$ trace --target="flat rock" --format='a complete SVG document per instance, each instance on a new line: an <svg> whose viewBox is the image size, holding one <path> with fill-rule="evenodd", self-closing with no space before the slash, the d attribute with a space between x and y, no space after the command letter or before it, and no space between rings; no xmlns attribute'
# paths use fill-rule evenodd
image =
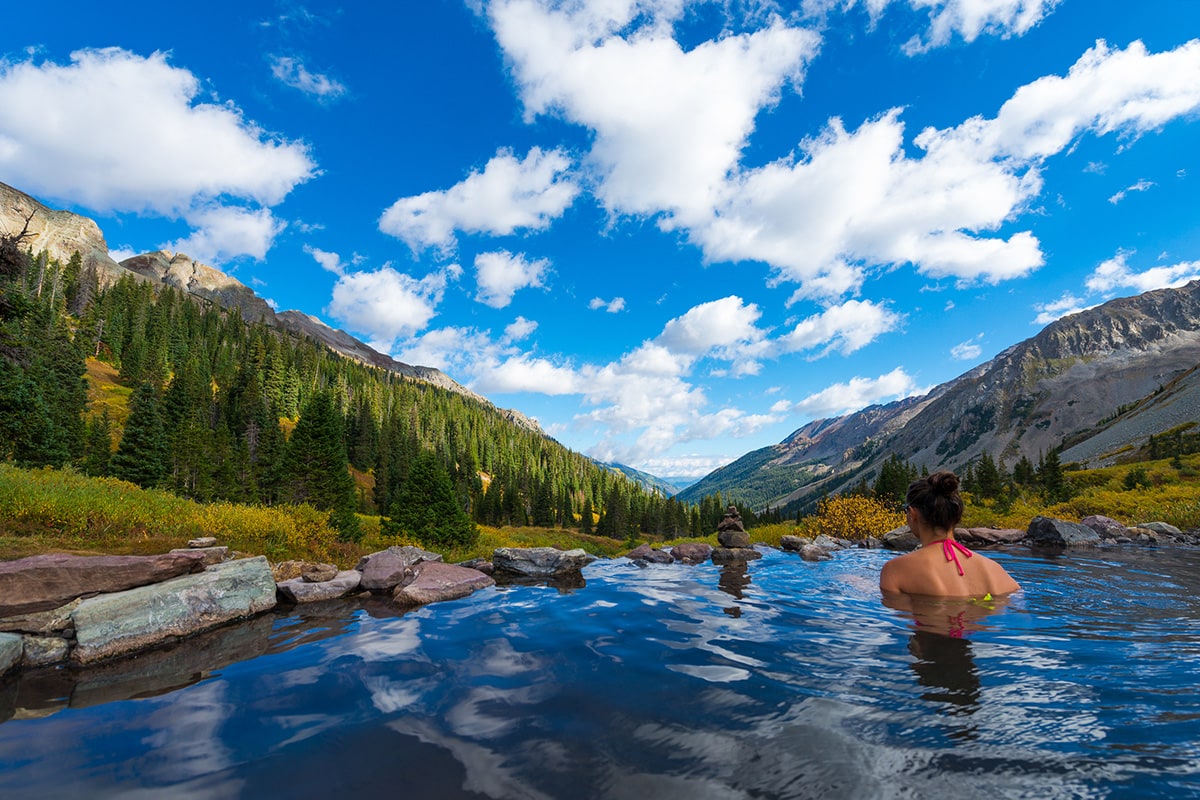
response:
<svg viewBox="0 0 1200 800"><path fill-rule="evenodd" d="M1059 548L1092 546L1100 542L1100 536L1091 528L1078 523L1041 516L1037 516L1031 522L1027 534L1032 546L1038 547Z"/></svg>
<svg viewBox="0 0 1200 800"><path fill-rule="evenodd" d="M201 558L206 567L229 560L229 548L226 546L211 546L209 547L194 547L174 549L168 552L171 554L198 554Z"/></svg>
<svg viewBox="0 0 1200 800"><path fill-rule="evenodd" d="M845 549L847 544L842 541L824 534L821 534L814 538L812 544L825 550L830 551Z"/></svg>
<svg viewBox="0 0 1200 800"><path fill-rule="evenodd" d="M710 544L699 542L683 542L672 547L671 554L676 561L692 565L704 563L710 560L714 548Z"/></svg>
<svg viewBox="0 0 1200 800"><path fill-rule="evenodd" d="M474 569L488 575L492 575L494 571L494 567L491 561L483 558L477 558L459 563L458 566Z"/></svg>
<svg viewBox="0 0 1200 800"><path fill-rule="evenodd" d="M805 545L810 544L809 540L804 537L793 535L785 535L781 537L780 544L781 549L793 552L800 552Z"/></svg>
<svg viewBox="0 0 1200 800"><path fill-rule="evenodd" d="M57 608L76 598L102 593L115 592L168 580L177 576L201 571L205 568L200 555L166 554L147 556L82 556L63 554L47 554L0 563L0 618Z"/></svg>
<svg viewBox="0 0 1200 800"><path fill-rule="evenodd" d="M23 656L21 662L22 666L30 667L41 666L60 663L66 661L70 651L70 643L62 637L52 636L24 635L24 643Z"/></svg>
<svg viewBox="0 0 1200 800"><path fill-rule="evenodd" d="M312 563L307 565L302 569L300 577L306 582L313 583L327 582L334 579L342 573L334 564L324 563Z"/></svg>
<svg viewBox="0 0 1200 800"><path fill-rule="evenodd" d="M742 530L725 530L718 533L718 541L721 546L727 548L750 548L750 538L749 534Z"/></svg>
<svg viewBox="0 0 1200 800"><path fill-rule="evenodd" d="M829 560L833 558L831 551L825 548L815 544L805 544L799 551L803 560L815 562Z"/></svg>
<svg viewBox="0 0 1200 800"><path fill-rule="evenodd" d="M72 626L71 614L82 600L77 598L71 602L57 608L0 619L0 631L36 634L58 633L66 630Z"/></svg>
<svg viewBox="0 0 1200 800"><path fill-rule="evenodd" d="M648 544L643 544L626 554L626 557L632 560L639 560L652 563L674 563L675 560L671 554L662 550L653 548Z"/></svg>
<svg viewBox="0 0 1200 800"><path fill-rule="evenodd" d="M392 598L401 605L411 606L420 605L465 597L479 589L494 585L493 578L477 570L461 566L436 562L423 562L413 567L415 575L411 581L405 585L397 587Z"/></svg>
<svg viewBox="0 0 1200 800"><path fill-rule="evenodd" d="M714 564L724 564L742 562L757 559L762 557L762 553L755 549L751 548L738 548L718 547L713 549L711 559Z"/></svg>
<svg viewBox="0 0 1200 800"><path fill-rule="evenodd" d="M1024 540L1028 532L1018 529L970 528L955 528L955 539L967 545L1013 544Z"/></svg>
<svg viewBox="0 0 1200 800"><path fill-rule="evenodd" d="M884 547L888 549L897 550L916 550L920 543L918 539L911 531L907 525L905 525L887 532L882 538Z"/></svg>
<svg viewBox="0 0 1200 800"><path fill-rule="evenodd" d="M190 540L186 543L188 548L210 548L216 545L217 541L216 537L207 536L209 537L198 537Z"/></svg>
<svg viewBox="0 0 1200 800"><path fill-rule="evenodd" d="M73 662L85 664L139 650L271 609L276 605L276 585L264 556L217 564L201 573L179 577L168 581L84 600L72 614L77 644L71 656Z"/></svg>
<svg viewBox="0 0 1200 800"><path fill-rule="evenodd" d="M582 568L597 559L580 548L565 551L561 551L551 547L536 547L534 548L498 548L494 551L492 561L496 572L528 577L541 578L553 577L580 572Z"/></svg>
<svg viewBox="0 0 1200 800"><path fill-rule="evenodd" d="M411 575L411 567L423 562L442 562L442 556L413 546L393 546L384 550L364 556L355 568L363 574L361 588L375 592L391 591Z"/></svg>
<svg viewBox="0 0 1200 800"><path fill-rule="evenodd" d="M1156 534L1164 535L1174 537L1179 536L1182 532L1178 527L1162 522L1145 522L1139 523L1134 527L1151 531Z"/></svg>
<svg viewBox="0 0 1200 800"><path fill-rule="evenodd" d="M4 675L7 671L18 664L22 657L23 651L23 637L17 634L9 633L0 633L0 676Z"/></svg>
<svg viewBox="0 0 1200 800"><path fill-rule="evenodd" d="M359 589L363 575L355 569L336 572L333 578L320 582L309 581L302 577L291 579L277 583L277 593L286 602L297 604L307 603L339 598Z"/></svg>

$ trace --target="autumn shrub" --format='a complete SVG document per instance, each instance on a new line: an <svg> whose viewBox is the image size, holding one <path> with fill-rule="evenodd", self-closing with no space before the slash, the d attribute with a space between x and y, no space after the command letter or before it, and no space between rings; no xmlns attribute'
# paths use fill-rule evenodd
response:
<svg viewBox="0 0 1200 800"><path fill-rule="evenodd" d="M905 524L904 515L896 510L892 505L874 498L855 495L835 495L821 500L815 513L798 521L797 533L811 537L824 534L832 537L852 540L861 539L871 536L878 537L889 531Z"/></svg>

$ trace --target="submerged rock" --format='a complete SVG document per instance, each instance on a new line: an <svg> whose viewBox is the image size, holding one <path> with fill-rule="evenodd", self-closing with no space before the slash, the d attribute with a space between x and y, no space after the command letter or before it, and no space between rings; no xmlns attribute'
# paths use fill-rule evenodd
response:
<svg viewBox="0 0 1200 800"><path fill-rule="evenodd" d="M780 544L782 550L793 552L800 552L804 546L810 544L809 540L804 537L793 535L785 535L781 537Z"/></svg>
<svg viewBox="0 0 1200 800"><path fill-rule="evenodd" d="M817 561L831 560L833 557L831 551L816 544L805 544L799 551L803 560L816 562Z"/></svg>
<svg viewBox="0 0 1200 800"><path fill-rule="evenodd" d="M253 616L276 606L276 585L264 556L217 564L201 573L175 578L165 582L86 599L72 612L77 644L70 657L77 663L86 664L138 650L214 627L233 620Z"/></svg>
<svg viewBox="0 0 1200 800"><path fill-rule="evenodd" d="M711 557L714 549L710 544L699 542L685 542L672 546L671 555L676 561L687 564L694 565L707 562Z"/></svg>
<svg viewBox="0 0 1200 800"><path fill-rule="evenodd" d="M675 560L672 554L661 550L652 548L649 544L643 544L626 554L626 557L632 560L638 560L653 563L674 563Z"/></svg>
<svg viewBox="0 0 1200 800"><path fill-rule="evenodd" d="M1067 547L1083 547L1097 545L1100 541L1100 535L1091 528L1078 523L1041 516L1037 516L1031 522L1028 531L1031 546L1052 548Z"/></svg>
<svg viewBox="0 0 1200 800"><path fill-rule="evenodd" d="M341 598L358 589L362 580L362 574L356 570L346 570L335 573L332 578L322 581L311 581L304 577L294 578L277 583L277 593L285 602L299 604Z"/></svg>
<svg viewBox="0 0 1200 800"><path fill-rule="evenodd" d="M115 592L164 581L178 576L201 571L205 568L200 554L175 553L149 556L82 556L63 554L47 554L0 563L0 618L53 609L79 597L110 592Z"/></svg>
<svg viewBox="0 0 1200 800"><path fill-rule="evenodd" d="M494 551L492 561L496 573L504 573L523 577L542 578L559 577L573 573L579 573L584 566L597 559L581 549L561 551L551 547L535 547L533 548L498 548Z"/></svg>
<svg viewBox="0 0 1200 800"><path fill-rule="evenodd" d="M719 547L712 550L711 559L714 564L726 564L747 561L757 559L762 557L762 553L752 548L741 548Z"/></svg>
<svg viewBox="0 0 1200 800"><path fill-rule="evenodd" d="M23 637L19 635L10 633L0 633L0 677L20 662L23 652Z"/></svg>
<svg viewBox="0 0 1200 800"><path fill-rule="evenodd" d="M442 562L442 556L413 546L392 546L383 551L377 552L363 557L355 568L362 573L362 589L378 592L390 592L407 578L411 576L411 567L422 562Z"/></svg>
<svg viewBox="0 0 1200 800"><path fill-rule="evenodd" d="M437 562L425 562L413 567L415 575L409 583L396 588L392 598L399 604L409 606L421 605L464 597L478 590L495 584L493 578L477 570L465 567Z"/></svg>

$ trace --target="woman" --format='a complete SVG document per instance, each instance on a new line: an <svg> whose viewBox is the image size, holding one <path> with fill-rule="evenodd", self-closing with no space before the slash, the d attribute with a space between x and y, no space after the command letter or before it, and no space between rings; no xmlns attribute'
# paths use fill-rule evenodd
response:
<svg viewBox="0 0 1200 800"><path fill-rule="evenodd" d="M922 546L916 551L893 559L884 565L880 578L880 588L884 594L902 594L948 597L975 597L996 596L1016 591L1021 587L999 564L966 548L954 539L954 528L962 518L964 505L958 490L959 480L953 472L941 471L913 482L909 487L906 498L907 523Z"/></svg>

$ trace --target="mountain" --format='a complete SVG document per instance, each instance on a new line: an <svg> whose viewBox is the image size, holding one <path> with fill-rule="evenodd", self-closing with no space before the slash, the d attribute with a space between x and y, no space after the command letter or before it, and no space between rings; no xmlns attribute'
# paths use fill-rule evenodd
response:
<svg viewBox="0 0 1200 800"><path fill-rule="evenodd" d="M1144 446L1149 436L1195 423L1200 403L1200 280L1184 286L1118 299L1056 321L1037 334L923 396L867 408L842 417L813 421L777 444L749 454L710 475L680 494L679 500L692 501L719 489L757 507L807 503L823 493L841 490L864 477L871 481L886 458L895 454L921 467L960 469L985 451L1010 466L1023 455L1036 462L1043 453L1061 446L1060 460L1090 466L1112 464L1123 454Z"/></svg>
<svg viewBox="0 0 1200 800"><path fill-rule="evenodd" d="M601 466L625 475L648 491L655 492L665 497L673 497L681 491L680 487L667 480L622 464L614 463L596 462Z"/></svg>
<svg viewBox="0 0 1200 800"><path fill-rule="evenodd" d="M183 254L158 251L133 256L118 263L109 255L107 243L99 226L91 219L71 212L51 209L30 196L0 182L0 232L19 232L25 225L32 236L26 243L36 252L44 250L53 258L66 263L76 251L81 255L83 268L95 270L100 287L110 286L124 276L172 287L224 309L238 311L246 321L259 322L310 338L349 358L454 392L490 406L490 401L466 388L435 368L404 364L376 351L343 331L333 329L316 318L298 311L275 312L265 300L232 276ZM537 422L514 410L497 409L512 423L542 434Z"/></svg>

